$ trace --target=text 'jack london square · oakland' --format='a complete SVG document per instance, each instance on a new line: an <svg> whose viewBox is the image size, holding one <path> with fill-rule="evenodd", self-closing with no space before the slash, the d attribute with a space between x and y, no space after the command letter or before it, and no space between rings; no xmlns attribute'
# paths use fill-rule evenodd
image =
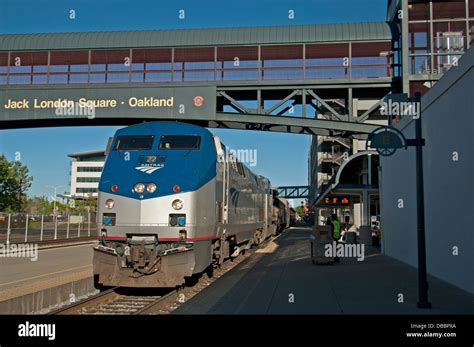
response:
<svg viewBox="0 0 474 347"><path fill-rule="evenodd" d="M74 107L76 102L75 100L66 99L46 100L40 100L35 98L31 101L24 98L20 100L7 99L6 103L2 106L6 109L21 109L36 108L42 109L53 108L67 108ZM126 103L131 107L172 107L174 104L174 97L166 98L144 97L129 97ZM81 98L77 101L80 107L97 108L114 108L121 104L124 105L126 101L120 101L116 99L91 99Z"/></svg>

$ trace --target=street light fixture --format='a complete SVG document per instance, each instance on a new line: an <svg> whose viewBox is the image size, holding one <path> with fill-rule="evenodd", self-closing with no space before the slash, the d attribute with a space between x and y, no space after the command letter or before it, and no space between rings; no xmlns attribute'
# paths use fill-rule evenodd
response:
<svg viewBox="0 0 474 347"><path fill-rule="evenodd" d="M55 186L51 186L47 185L46 188L49 188L54 189L53 210L53 214L56 218L56 207L57 193L57 189L62 187L66 187L63 185Z"/></svg>

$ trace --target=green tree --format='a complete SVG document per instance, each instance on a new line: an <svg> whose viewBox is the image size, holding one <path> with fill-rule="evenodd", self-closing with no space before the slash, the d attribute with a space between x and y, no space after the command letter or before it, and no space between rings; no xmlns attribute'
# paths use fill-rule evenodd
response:
<svg viewBox="0 0 474 347"><path fill-rule="evenodd" d="M95 212L97 208L97 199L90 195L88 197L83 200L76 200L75 205L75 209L73 210L77 213L81 213L82 214L87 213L88 208L91 212Z"/></svg>
<svg viewBox="0 0 474 347"><path fill-rule="evenodd" d="M295 209L297 214L301 217L303 218L305 215L305 211L304 206L297 206Z"/></svg>
<svg viewBox="0 0 474 347"><path fill-rule="evenodd" d="M41 196L43 197L35 197L31 199L28 200L26 210L29 214L51 214L52 212L52 206L51 204L45 196Z"/></svg>
<svg viewBox="0 0 474 347"><path fill-rule="evenodd" d="M24 212L27 204L27 191L31 186L33 179L29 174L27 166L18 161L9 162L3 154L0 157L0 211Z"/></svg>

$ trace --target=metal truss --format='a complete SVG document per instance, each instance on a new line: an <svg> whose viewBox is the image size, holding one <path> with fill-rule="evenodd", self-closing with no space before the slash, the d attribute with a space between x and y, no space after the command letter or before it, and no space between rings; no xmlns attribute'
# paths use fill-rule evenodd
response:
<svg viewBox="0 0 474 347"><path fill-rule="evenodd" d="M309 187L307 186L281 186L283 187L278 187L276 188L278 196L283 198L290 199L305 199L309 198Z"/></svg>
<svg viewBox="0 0 474 347"><path fill-rule="evenodd" d="M365 122L379 110L381 104L392 90L392 83L385 78L379 79L368 79L354 83L347 80L327 84L309 85L294 85L254 86L229 87L225 86L217 87L217 107L216 120L210 123L211 127L284 132L317 135L346 137L357 134L364 136L374 130L379 126ZM367 97L380 100L363 114L359 116L353 112L353 95L363 98ZM294 112L299 105L299 113ZM257 107L248 106L253 105Z"/></svg>

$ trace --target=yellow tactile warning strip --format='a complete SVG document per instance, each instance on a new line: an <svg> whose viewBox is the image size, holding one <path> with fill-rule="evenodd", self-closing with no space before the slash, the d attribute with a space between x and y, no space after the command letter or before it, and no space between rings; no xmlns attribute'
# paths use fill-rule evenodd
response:
<svg viewBox="0 0 474 347"><path fill-rule="evenodd" d="M42 275L2 284L5 285L18 282L18 283L34 279L38 279L38 281L31 283L3 290L0 289L0 301L5 301L14 298L33 293L43 290L79 280L93 276L92 266L89 265L79 267L57 272ZM78 270L82 268L82 271L70 273L62 276L54 276L69 271ZM52 278L48 278L48 276L53 276Z"/></svg>

